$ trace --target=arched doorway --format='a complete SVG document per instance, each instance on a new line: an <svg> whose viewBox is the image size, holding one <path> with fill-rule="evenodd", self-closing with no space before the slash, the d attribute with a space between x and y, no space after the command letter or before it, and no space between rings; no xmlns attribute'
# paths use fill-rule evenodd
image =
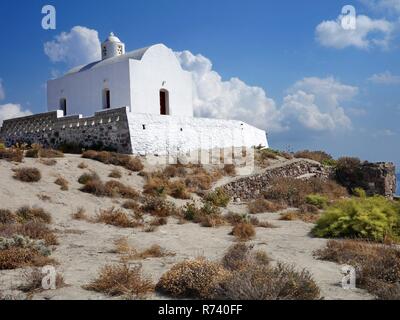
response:
<svg viewBox="0 0 400 320"><path fill-rule="evenodd" d="M160 114L163 115L169 115L169 93L167 90L163 89L161 89L160 92Z"/></svg>
<svg viewBox="0 0 400 320"><path fill-rule="evenodd" d="M60 102L59 109L63 111L63 116L66 116L67 114L67 102L65 98L61 98L63 99L60 99Z"/></svg>

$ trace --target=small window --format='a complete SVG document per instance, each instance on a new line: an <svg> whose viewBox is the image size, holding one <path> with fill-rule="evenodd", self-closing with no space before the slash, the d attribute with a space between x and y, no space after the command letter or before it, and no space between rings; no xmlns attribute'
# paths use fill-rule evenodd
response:
<svg viewBox="0 0 400 320"><path fill-rule="evenodd" d="M60 102L59 109L63 111L63 116L66 116L67 114L67 102L65 98L61 98L63 99L60 99Z"/></svg>
<svg viewBox="0 0 400 320"><path fill-rule="evenodd" d="M117 51L118 55L122 55L122 47L120 44L117 48Z"/></svg>
<svg viewBox="0 0 400 320"><path fill-rule="evenodd" d="M107 50L106 46L103 46L102 50L102 54L104 58L107 54Z"/></svg>
<svg viewBox="0 0 400 320"><path fill-rule="evenodd" d="M104 89L103 92L103 109L110 109L111 107L111 99L110 90L108 89Z"/></svg>
<svg viewBox="0 0 400 320"><path fill-rule="evenodd" d="M169 93L167 90L161 89L160 92L160 114L163 115L169 115Z"/></svg>

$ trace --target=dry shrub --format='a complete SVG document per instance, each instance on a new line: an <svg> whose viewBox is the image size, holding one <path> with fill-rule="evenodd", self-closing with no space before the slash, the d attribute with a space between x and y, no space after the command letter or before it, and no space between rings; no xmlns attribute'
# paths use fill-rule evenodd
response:
<svg viewBox="0 0 400 320"><path fill-rule="evenodd" d="M99 180L90 180L79 190L83 192L92 194L99 197L120 197L128 199L133 199L137 198L139 194L136 190L131 187L125 185L120 182L112 180L105 183Z"/></svg>
<svg viewBox="0 0 400 320"><path fill-rule="evenodd" d="M118 181L113 180L106 182L105 187L106 193L110 196L119 196L123 198L130 199L136 199L139 195L139 194L136 190L131 187L127 186L120 182Z"/></svg>
<svg viewBox="0 0 400 320"><path fill-rule="evenodd" d="M264 197L269 200L288 206L294 207L298 207L305 203L308 195L313 194L318 194L326 197L331 200L335 200L348 195L347 190L331 180L325 180L317 178L313 178L308 180L304 180L292 178L277 178L272 181L271 186L264 194Z"/></svg>
<svg viewBox="0 0 400 320"><path fill-rule="evenodd" d="M276 212L285 208L285 206L263 199L256 199L248 204L248 209L251 214L265 213L268 212Z"/></svg>
<svg viewBox="0 0 400 320"><path fill-rule="evenodd" d="M168 180L155 176L150 176L147 180L147 181L143 188L143 192L146 194L153 196L164 196L168 194L169 183Z"/></svg>
<svg viewBox="0 0 400 320"><path fill-rule="evenodd" d="M41 208L31 207L27 206L23 206L16 211L17 219L19 222L24 223L31 221L36 222L51 223L52 221L51 215L43 209Z"/></svg>
<svg viewBox="0 0 400 320"><path fill-rule="evenodd" d="M189 193L187 190L185 183L181 181L174 181L168 183L168 194L173 197L177 199L189 199L191 198Z"/></svg>
<svg viewBox="0 0 400 320"><path fill-rule="evenodd" d="M140 258L144 259L149 258L159 258L168 256L172 256L175 254L162 248L158 245L152 245L150 248L146 249L139 253Z"/></svg>
<svg viewBox="0 0 400 320"><path fill-rule="evenodd" d="M177 210L174 204L161 198L157 197L146 197L144 200L143 207L143 211L152 215L159 217L167 217L176 214Z"/></svg>
<svg viewBox="0 0 400 320"><path fill-rule="evenodd" d="M11 210L0 209L0 224L10 224L16 222L17 218L16 214L10 211Z"/></svg>
<svg viewBox="0 0 400 320"><path fill-rule="evenodd" d="M31 221L23 224L16 223L6 224L0 224L0 236L3 237L10 238L16 235L21 235L28 238L38 240L44 240L46 245L57 245L58 241L56 236L53 231L48 228L44 223Z"/></svg>
<svg viewBox="0 0 400 320"><path fill-rule="evenodd" d="M299 220L299 215L298 213L294 211L290 211L282 214L281 215L279 220L284 221L292 221Z"/></svg>
<svg viewBox="0 0 400 320"><path fill-rule="evenodd" d="M9 149L3 148L5 149L0 149L0 159L3 159L10 162L22 162L23 158L24 158L24 154L23 150L16 148L7 148Z"/></svg>
<svg viewBox="0 0 400 320"><path fill-rule="evenodd" d="M181 215L183 218L189 221L193 221L195 223L200 223L204 227L217 227L225 224L225 219L222 217L220 209L211 203L207 201L203 203L202 207L197 208L195 202L188 203L182 208Z"/></svg>
<svg viewBox="0 0 400 320"><path fill-rule="evenodd" d="M122 175L121 171L117 169L113 169L110 173L109 176L110 178L114 178L119 179L123 176Z"/></svg>
<svg viewBox="0 0 400 320"><path fill-rule="evenodd" d="M160 226L167 225L168 221L168 219L164 217L155 217L151 220L150 225L153 226L157 226L155 227Z"/></svg>
<svg viewBox="0 0 400 320"><path fill-rule="evenodd" d="M143 229L143 231L147 233L151 233L157 231L158 227L157 229L157 226L153 225L146 225Z"/></svg>
<svg viewBox="0 0 400 320"><path fill-rule="evenodd" d="M141 222L137 221L121 210L113 208L106 210L101 210L99 214L98 214L96 218L96 222L103 223L110 225L117 226L115 227L130 228L135 228L141 226L142 224Z"/></svg>
<svg viewBox="0 0 400 320"><path fill-rule="evenodd" d="M78 208L76 212L75 212L71 215L73 219L78 220L88 221L90 220L87 215L86 212L86 211L83 207L79 207L81 208Z"/></svg>
<svg viewBox="0 0 400 320"><path fill-rule="evenodd" d="M241 241L247 241L254 237L256 233L254 226L251 223L247 222L243 222L236 224L233 228L231 234Z"/></svg>
<svg viewBox="0 0 400 320"><path fill-rule="evenodd" d="M60 158L64 157L64 156L63 152L57 150L51 149L45 149L41 148L39 152L39 157L42 158Z"/></svg>
<svg viewBox="0 0 400 320"><path fill-rule="evenodd" d="M80 169L84 169L88 168L88 165L84 162L80 162L82 163L79 163L77 167Z"/></svg>
<svg viewBox="0 0 400 320"><path fill-rule="evenodd" d="M323 151L314 151L305 150L297 152L294 155L295 158L301 158L313 160L318 162L322 164L330 165L334 165L335 164L335 160L333 159L331 155Z"/></svg>
<svg viewBox="0 0 400 320"><path fill-rule="evenodd" d="M101 162L105 164L110 164L123 167L131 171L141 171L144 167L141 161L138 157L133 157L129 155L121 154L113 152L103 151L98 152L96 151L90 150L84 152L81 157L94 160Z"/></svg>
<svg viewBox="0 0 400 320"><path fill-rule="evenodd" d="M231 198L229 194L223 189L222 188L218 188L213 191L206 194L204 198L204 200L209 202L218 207L226 207L228 204Z"/></svg>
<svg viewBox="0 0 400 320"><path fill-rule="evenodd" d="M23 275L24 279L24 284L19 286L18 285L18 289L26 293L31 294L40 292L44 291L43 287L42 286L42 280L45 275L40 271L43 271L39 268L33 268L35 269L29 271L25 271ZM55 286L57 290L58 289L61 288L65 286L64 278L61 274L57 273L56 276Z"/></svg>
<svg viewBox="0 0 400 320"><path fill-rule="evenodd" d="M185 179L185 183L188 188L189 188L191 192L202 193L200 192L205 191L211 189L212 184L213 180L211 176L207 173L201 172L203 173L199 173L191 175Z"/></svg>
<svg viewBox="0 0 400 320"><path fill-rule="evenodd" d="M57 161L54 159L40 159L39 161L40 163L45 165L48 166L53 166L57 164Z"/></svg>
<svg viewBox="0 0 400 320"><path fill-rule="evenodd" d="M236 174L236 168L234 164L227 164L225 165L224 166L223 171L225 175L231 176L235 176Z"/></svg>
<svg viewBox="0 0 400 320"><path fill-rule="evenodd" d="M211 262L203 258L196 258L198 259L184 261L173 266L170 270L163 274L156 286L156 290L176 298L190 298L211 299L218 284L230 274L219 263Z"/></svg>
<svg viewBox="0 0 400 320"><path fill-rule="evenodd" d="M357 275L356 279L359 286L376 295L379 299L390 300L400 298L400 289L399 285L400 279L400 251L396 246L392 246L369 243L364 241L348 240L339 241L331 240L327 243L326 248L316 251L315 255L318 259L331 261L341 264L346 264L355 267Z"/></svg>
<svg viewBox="0 0 400 320"><path fill-rule="evenodd" d="M249 267L253 264L268 266L271 261L267 254L263 251L252 251L253 247L243 243L239 243L230 247L225 254L221 262L224 268L230 271L240 271L245 269Z"/></svg>
<svg viewBox="0 0 400 320"><path fill-rule="evenodd" d="M37 182L41 180L41 172L36 168L31 168L26 167L22 168L18 168L14 170L15 173L13 177L17 180L24 182Z"/></svg>
<svg viewBox="0 0 400 320"><path fill-rule="evenodd" d="M163 175L168 178L180 177L182 178L186 176L187 174L187 170L184 166L180 164L175 164L177 165L168 165L163 171Z"/></svg>
<svg viewBox="0 0 400 320"><path fill-rule="evenodd" d="M103 293L112 296L125 296L128 298L143 298L145 297L154 290L154 286L151 280L142 275L141 266L130 267L125 264L121 265L107 265L101 269L98 278L94 280L89 284L83 287L84 289Z"/></svg>
<svg viewBox="0 0 400 320"><path fill-rule="evenodd" d="M295 270L295 266L279 263L274 267L253 262L241 269L233 272L225 280L221 282L216 290L215 298L222 300L235 300L239 301L246 300L312 300L319 299L320 291L309 272L305 270L299 272Z"/></svg>
<svg viewBox="0 0 400 320"><path fill-rule="evenodd" d="M140 212L142 210L140 204L138 202L131 200L126 200L122 205L123 208L125 209L132 210L138 212Z"/></svg>
<svg viewBox="0 0 400 320"><path fill-rule="evenodd" d="M78 181L79 183L84 185L91 181L99 181L100 179L100 178L97 173L93 172L91 173L85 173L81 175L78 179Z"/></svg>
<svg viewBox="0 0 400 320"><path fill-rule="evenodd" d="M57 185L59 185L61 190L63 191L67 191L69 188L69 183L66 179L62 177L58 177L55 181L54 183Z"/></svg>
<svg viewBox="0 0 400 320"><path fill-rule="evenodd" d="M11 248L0 250L0 270L7 270L25 267L30 266L34 266L41 267L47 265L54 264L54 260L46 256L41 255L40 253L32 248L27 248L11 247Z"/></svg>

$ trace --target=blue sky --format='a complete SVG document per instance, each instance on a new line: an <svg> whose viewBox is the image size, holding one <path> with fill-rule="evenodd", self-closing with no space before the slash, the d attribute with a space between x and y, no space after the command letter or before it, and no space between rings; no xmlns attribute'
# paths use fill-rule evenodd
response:
<svg viewBox="0 0 400 320"><path fill-rule="evenodd" d="M46 107L45 82L51 77L62 73L74 66L72 61L85 61L92 52L85 44L86 30L94 31L87 36L92 40L104 39L110 31L114 31L130 50L161 42L176 51L183 67L194 73L198 94L198 115L241 118L268 131L271 147L290 150L309 149L323 149L336 156L351 155L372 161L394 161L400 169L399 127L400 111L400 57L399 42L400 0L357 0L349 1L287 0L208 1L174 0L133 0L41 1L3 0L0 4L0 31L2 44L0 54L0 114L6 104L11 111L15 106L22 112L43 112ZM340 29L338 20L342 7L351 3L357 10L357 29L349 33ZM57 11L57 30L44 30L41 26L41 7L46 4L53 4ZM74 47L56 37L63 33L76 36L82 45ZM54 51L69 47L64 56ZM45 43L49 44L53 51L45 53ZM87 28L71 30L77 26Z"/></svg>

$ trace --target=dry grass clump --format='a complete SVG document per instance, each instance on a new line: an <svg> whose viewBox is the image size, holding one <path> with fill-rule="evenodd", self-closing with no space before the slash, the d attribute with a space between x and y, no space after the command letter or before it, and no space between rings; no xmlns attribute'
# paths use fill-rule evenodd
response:
<svg viewBox="0 0 400 320"><path fill-rule="evenodd" d="M140 195L137 191L131 187L125 185L120 182L112 180L105 183L105 184L100 180L89 180L80 190L80 191L94 195L100 197L119 197L127 199L135 199Z"/></svg>
<svg viewBox="0 0 400 320"><path fill-rule="evenodd" d="M178 181L169 182L168 187L168 194L174 198L179 199L190 199L191 197L189 192L188 191L184 182L178 180Z"/></svg>
<svg viewBox="0 0 400 320"><path fill-rule="evenodd" d="M45 165L48 166L55 166L57 163L58 162L54 159L50 159L44 158L46 159L40 159L39 161L40 163Z"/></svg>
<svg viewBox="0 0 400 320"><path fill-rule="evenodd" d="M25 182L29 182L29 183L33 182L37 182L41 180L41 173L37 168L33 168L23 167L24 168L20 168L14 169L14 174L13 178L20 181Z"/></svg>
<svg viewBox="0 0 400 320"><path fill-rule="evenodd" d="M109 176L110 178L114 178L119 179L123 176L122 175L121 171L117 169L113 169L110 173Z"/></svg>
<svg viewBox="0 0 400 320"><path fill-rule="evenodd" d="M335 161L331 155L323 151L314 151L305 150L297 152L294 155L295 158L301 158L313 160L325 165L335 165Z"/></svg>
<svg viewBox="0 0 400 320"><path fill-rule="evenodd" d="M18 148L0 148L0 159L3 159L10 162L17 162L21 163L24 157L24 151Z"/></svg>
<svg viewBox="0 0 400 320"><path fill-rule="evenodd" d="M94 160L101 162L105 164L110 164L123 167L131 171L141 171L144 167L141 161L138 157L134 157L127 155L113 152L103 151L98 152L96 151L90 150L84 152L81 157Z"/></svg>
<svg viewBox="0 0 400 320"><path fill-rule="evenodd" d="M80 162L77 167L80 169L84 169L88 168L88 165L84 162Z"/></svg>
<svg viewBox="0 0 400 320"><path fill-rule="evenodd" d="M47 212L44 209L35 207L23 206L16 211L17 221L21 223L25 223L31 221L36 222L51 223L52 221L51 215Z"/></svg>
<svg viewBox="0 0 400 320"><path fill-rule="evenodd" d="M20 235L31 239L40 240L44 240L46 245L58 245L58 241L56 236L52 230L48 228L46 224L41 222L30 221L22 224L18 223L14 223L0 224L0 237L10 238L16 235Z"/></svg>
<svg viewBox="0 0 400 320"><path fill-rule="evenodd" d="M89 173L83 173L78 179L78 183L83 184L85 184L91 181L95 181L100 180L100 178L97 173L93 172Z"/></svg>
<svg viewBox="0 0 400 320"><path fill-rule="evenodd" d="M184 178L187 174L188 173L186 167L181 164L178 164L174 165L168 165L163 171L163 175L169 178L173 178L177 177Z"/></svg>
<svg viewBox="0 0 400 320"><path fill-rule="evenodd" d="M0 209L0 224L8 224L13 223L15 222L17 218L16 214L12 212L9 210L4 209Z"/></svg>
<svg viewBox="0 0 400 320"><path fill-rule="evenodd" d="M11 248L0 250L0 270L8 270L30 266L34 266L41 267L47 265L54 264L54 260L48 257L43 255L38 251L32 248L11 247Z"/></svg>
<svg viewBox="0 0 400 320"><path fill-rule="evenodd" d="M152 196L156 196L160 197L165 196L168 194L169 181L160 177L155 176L151 176L147 178L147 181L143 188L144 193Z"/></svg>
<svg viewBox="0 0 400 320"><path fill-rule="evenodd" d="M211 262L203 258L196 258L198 259L184 261L173 266L170 270L163 274L156 286L156 290L176 298L193 298L208 299L213 296L215 290L219 283L225 279L230 274L219 263Z"/></svg>
<svg viewBox="0 0 400 320"><path fill-rule="evenodd" d="M154 290L154 286L151 280L142 275L141 266L130 267L125 264L121 265L107 265L100 270L98 278L94 280L89 284L83 287L84 289L103 293L112 296L124 296L128 298L143 298L145 297Z"/></svg>
<svg viewBox="0 0 400 320"><path fill-rule="evenodd" d="M79 208L70 216L75 220L89 221L90 220L87 215L86 212L86 210L82 207Z"/></svg>
<svg viewBox="0 0 400 320"><path fill-rule="evenodd" d="M168 221L169 220L165 217L155 217L151 220L150 225L152 226L156 226L156 227L160 226L167 225Z"/></svg>
<svg viewBox="0 0 400 320"><path fill-rule="evenodd" d="M223 171L225 175L231 176L235 176L236 174L236 168L234 164L227 164L225 165L224 166Z"/></svg>
<svg viewBox="0 0 400 320"><path fill-rule="evenodd" d="M42 286L42 280L44 276L44 274L40 271L43 271L39 268L33 268L35 269L29 271L25 271L23 275L24 279L24 284L19 286L18 285L18 289L22 291L31 295L35 293L38 293L44 291L43 287ZM59 273L57 273L56 276L55 286L57 290L58 289L63 287L67 284L65 284L63 276Z"/></svg>
<svg viewBox="0 0 400 320"><path fill-rule="evenodd" d="M255 229L252 223L243 221L235 225L234 226L231 233L234 236L240 241L247 241L253 238L256 234L256 233Z"/></svg>
<svg viewBox="0 0 400 320"><path fill-rule="evenodd" d="M278 204L280 203L276 203L263 199L257 199L247 204L248 208L248 209L251 214L254 214L270 212L273 213L281 210L285 208L285 206Z"/></svg>
<svg viewBox="0 0 400 320"><path fill-rule="evenodd" d="M164 199L157 197L147 197L144 199L143 208L142 206L143 211L152 215L159 217L166 217L177 214L177 210L175 206L172 202L167 201Z"/></svg>
<svg viewBox="0 0 400 320"><path fill-rule="evenodd" d="M64 191L70 190L69 189L69 182L64 178L60 176L60 177L57 178L54 183L57 185L59 185L61 190Z"/></svg>
<svg viewBox="0 0 400 320"><path fill-rule="evenodd" d="M63 152L49 148L42 148L44 147L38 144L33 144L31 149L28 149L25 154L26 157L31 158L60 158L64 157L64 156Z"/></svg>
<svg viewBox="0 0 400 320"><path fill-rule="evenodd" d="M302 221L306 223L315 223L319 219L321 215L317 213L309 212L304 212L302 210L298 211L292 211L281 214L280 219L278 220L285 221L294 221L298 220Z"/></svg>
<svg viewBox="0 0 400 320"><path fill-rule="evenodd" d="M112 209L101 210L99 214L97 216L95 220L95 221L99 223L103 223L114 226L124 228L135 228L143 225L143 223L133 218L122 210L111 208Z"/></svg>
<svg viewBox="0 0 400 320"><path fill-rule="evenodd" d="M122 205L123 208L128 210L132 210L138 212L140 212L142 210L141 206L138 202L131 200L126 200Z"/></svg>
<svg viewBox="0 0 400 320"><path fill-rule="evenodd" d="M222 259L221 263L226 270L233 271L240 271L245 269L251 266L252 264L267 265L272 261L264 251L253 251L253 246L250 246L243 243L237 243L229 248Z"/></svg>
<svg viewBox="0 0 400 320"><path fill-rule="evenodd" d="M330 200L335 200L343 197L348 196L346 189L335 182L331 180L325 180L317 178L313 178L308 180L304 180L291 178L279 178L273 180L270 187L264 194L265 199L287 206L293 207L297 207L297 208L306 203L307 196L314 194L318 194L326 197Z"/></svg>
<svg viewBox="0 0 400 320"><path fill-rule="evenodd" d="M400 297L400 251L396 246L392 246L375 244L363 241L349 240L338 241L332 240L327 243L326 248L316 251L315 255L318 259L331 261L341 264L345 264L353 266L356 270L357 278L356 276L357 285L375 295L380 299L385 300L398 300Z"/></svg>
<svg viewBox="0 0 400 320"><path fill-rule="evenodd" d="M130 260L135 260L151 258L158 258L175 255L175 254L164 249L158 245L154 245L142 251L140 251L130 245L127 238L123 237L115 241L115 252L123 255L121 259L123 262L127 262Z"/></svg>

